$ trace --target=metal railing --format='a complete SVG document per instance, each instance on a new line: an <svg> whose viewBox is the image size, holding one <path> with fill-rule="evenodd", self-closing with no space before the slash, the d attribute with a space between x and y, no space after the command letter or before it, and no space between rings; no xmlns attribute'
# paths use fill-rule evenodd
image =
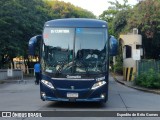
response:
<svg viewBox="0 0 160 120"><path fill-rule="evenodd" d="M0 80L1 80L16 81L14 80L18 81L23 81L24 80L23 77L23 71L20 69L0 69Z"/></svg>
<svg viewBox="0 0 160 120"><path fill-rule="evenodd" d="M33 80L34 76L35 77L34 73L34 69L32 68L30 68L26 70L28 71L25 72L21 69L0 69L0 81L4 81L5 79L6 82L10 82L17 81L19 83L23 83L21 82L26 83L27 83L28 80Z"/></svg>
<svg viewBox="0 0 160 120"><path fill-rule="evenodd" d="M156 72L159 72L160 74L160 59L159 61L153 60L141 60L140 62L139 60L138 67L138 74L143 73L141 72L146 72L150 69L152 69Z"/></svg>

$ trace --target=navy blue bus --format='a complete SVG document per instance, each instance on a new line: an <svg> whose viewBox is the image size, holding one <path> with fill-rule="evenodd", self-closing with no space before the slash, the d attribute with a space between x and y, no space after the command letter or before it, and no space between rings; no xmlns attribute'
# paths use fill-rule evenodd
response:
<svg viewBox="0 0 160 120"><path fill-rule="evenodd" d="M42 36L40 35L32 37L29 42L29 54L34 56L34 50L38 40L42 41L38 43L40 43L41 50L40 55L40 61L42 69L42 79L40 83L40 95L42 100L55 101L69 101L74 102L83 101L87 101L106 102L108 99L108 86L109 64L109 55L116 55L117 43L116 39L112 36L108 36L108 27L106 22L101 20L90 19L78 18L70 18L66 19L62 19L52 20L45 23Z"/></svg>

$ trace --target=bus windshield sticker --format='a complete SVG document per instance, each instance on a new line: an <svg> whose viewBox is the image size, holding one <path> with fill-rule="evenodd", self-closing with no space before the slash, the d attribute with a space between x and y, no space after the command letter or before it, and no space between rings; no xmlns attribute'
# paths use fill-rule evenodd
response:
<svg viewBox="0 0 160 120"><path fill-rule="evenodd" d="M102 76L104 77L96 78L96 81L101 81L105 79L105 76Z"/></svg>
<svg viewBox="0 0 160 120"><path fill-rule="evenodd" d="M76 31L76 33L81 33L82 31L82 29L81 28L77 28Z"/></svg>
<svg viewBox="0 0 160 120"><path fill-rule="evenodd" d="M50 36L47 34L43 34L43 38L46 39Z"/></svg>
<svg viewBox="0 0 160 120"><path fill-rule="evenodd" d="M70 33L70 31L66 29L54 29L56 30L51 30L51 33L66 33L64 34Z"/></svg>

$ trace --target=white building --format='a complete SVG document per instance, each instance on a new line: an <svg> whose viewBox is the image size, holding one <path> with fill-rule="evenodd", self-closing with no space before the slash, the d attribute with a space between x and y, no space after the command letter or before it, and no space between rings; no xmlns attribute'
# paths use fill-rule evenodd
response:
<svg viewBox="0 0 160 120"><path fill-rule="evenodd" d="M135 74L136 74L137 66L137 61L140 60L142 55L143 55L142 42L142 36L138 34L138 30L137 29L133 29L133 33L131 33L124 35L120 35L120 38L119 39L122 45L123 59L123 72L124 80L131 81L129 80L134 80Z"/></svg>

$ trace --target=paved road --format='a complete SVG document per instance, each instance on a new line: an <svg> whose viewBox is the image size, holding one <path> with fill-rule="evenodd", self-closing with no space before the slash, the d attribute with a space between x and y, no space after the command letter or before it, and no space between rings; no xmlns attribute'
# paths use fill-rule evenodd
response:
<svg viewBox="0 0 160 120"><path fill-rule="evenodd" d="M111 77L110 76L109 95L109 99L107 103L106 104L86 103L72 103L58 102L46 101L44 102L40 100L39 91L39 86L35 85L33 81L26 82L28 83L26 84L10 83L0 84L0 111L160 111L160 95L155 94L151 93L148 93L129 88L118 83L114 81L115 80ZM118 117L120 118L107 118L108 119L115 120L142 120L140 119L149 120L158 120L158 118L137 118L139 117L134 118L132 117L122 118ZM93 120L100 119L105 120L107 119L106 118L102 117L100 118L93 118L91 119ZM77 118L75 119L86 120L90 119L92 118L87 118L83 117L84 118ZM25 120L29 120L34 118L25 118ZM55 118L59 120L64 119L65 118ZM76 118L67 118L71 120ZM1 117L0 120L2 119ZM52 119L54 118L49 118Z"/></svg>

